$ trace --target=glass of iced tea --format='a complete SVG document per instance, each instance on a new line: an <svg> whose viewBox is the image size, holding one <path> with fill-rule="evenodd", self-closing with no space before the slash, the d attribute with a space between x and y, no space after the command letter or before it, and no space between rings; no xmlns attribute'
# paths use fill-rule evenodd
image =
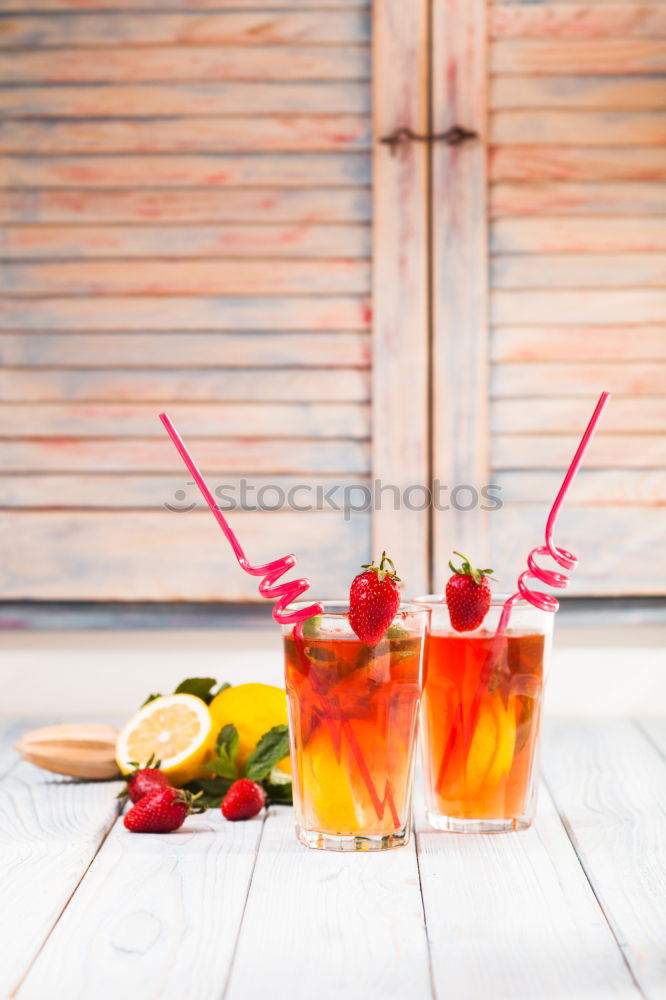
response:
<svg viewBox="0 0 666 1000"><path fill-rule="evenodd" d="M481 626L470 632L455 632L451 626L445 599L432 594L414 599L432 609L432 627L428 648L422 703L422 741L428 822L436 829L458 832L497 832L527 828L533 820L536 803L541 711L545 677L550 654L554 615L522 601L514 605L507 630L498 636L496 632L504 598L494 598Z"/></svg>
<svg viewBox="0 0 666 1000"><path fill-rule="evenodd" d="M304 622L301 636L292 625L283 626L296 829L298 839L309 847L344 851L379 850L406 844L410 836L412 780L426 637L429 629L430 609L412 604L401 604L384 638L372 647L363 644L355 635L348 621L348 602L323 602L323 613Z"/></svg>

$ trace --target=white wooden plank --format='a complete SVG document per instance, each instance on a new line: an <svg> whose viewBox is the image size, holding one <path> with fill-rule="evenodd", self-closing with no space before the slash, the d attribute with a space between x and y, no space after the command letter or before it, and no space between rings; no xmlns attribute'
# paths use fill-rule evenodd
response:
<svg viewBox="0 0 666 1000"><path fill-rule="evenodd" d="M544 3L528 6L524 6L510 2L491 5L489 28L491 35L498 37L561 37L565 39L621 36L626 37L638 36L659 37L666 35L666 11L661 3L629 3L613 2L600 6L568 1L564 3Z"/></svg>
<svg viewBox="0 0 666 1000"><path fill-rule="evenodd" d="M567 497L568 507L592 506L596 508L602 506L666 506L666 472L660 469L632 470L584 469L579 472ZM509 503L536 504L556 495L562 482L561 471L509 471L495 471L492 476L493 483L500 487L503 501Z"/></svg>
<svg viewBox="0 0 666 1000"><path fill-rule="evenodd" d="M188 440L201 437L222 437L230 429L242 429L244 436L333 438L364 439L370 438L370 409L368 403L306 403L293 401L276 404L251 402L225 403L169 403L169 412L179 429ZM164 430L157 416L155 403L111 402L94 404L62 401L54 403L14 403L0 405L0 437L25 438L77 437L81 439L101 437L126 437L163 438Z"/></svg>
<svg viewBox="0 0 666 1000"><path fill-rule="evenodd" d="M539 362L556 361L619 361L666 360L666 332L663 326L632 325L618 326L613 324L604 326L505 326L493 328L491 342L491 357L496 362L507 361ZM583 259L572 255L571 260L579 260L581 268L585 272L587 258ZM604 414L604 428L608 429L607 414ZM553 268L557 270L557 260L553 257ZM631 258L626 257L629 268ZM658 263L660 255L654 255ZM622 285L619 279L615 285ZM615 400L613 410L617 404Z"/></svg>
<svg viewBox="0 0 666 1000"><path fill-rule="evenodd" d="M627 77L623 75L611 76L494 76L490 84L490 104L493 109L521 108L600 109L618 110L629 109L641 110L662 109L664 102L665 83L657 73L652 76Z"/></svg>
<svg viewBox="0 0 666 1000"><path fill-rule="evenodd" d="M602 386L614 393L622 395L659 395L663 393L666 365L662 362L630 362L622 360L617 362L591 362L587 364L561 363L498 364L494 366L491 384L493 397L556 395L569 396L587 395L589 399Z"/></svg>
<svg viewBox="0 0 666 1000"><path fill-rule="evenodd" d="M392 155L387 145L379 146L373 160L374 177L373 194L373 336L375 348L373 374L373 475L402 489L428 480L428 221L427 216L428 154L424 144L410 143ZM406 5L402 0L386 0L374 8L373 42L375 91L373 129L377 141L400 127L409 127L418 134L427 131L429 109L427 51L423 43L428 23L428 4L420 0ZM388 547L401 574L409 571L414 588L428 587L428 511L397 511L385 503L373 515L373 546L377 553ZM400 400L401 418L396 420L395 401Z"/></svg>
<svg viewBox="0 0 666 1000"><path fill-rule="evenodd" d="M13 509L70 510L90 509L105 510L161 510L167 503L176 508L188 506L198 499L193 482L187 479L187 473L166 475L142 473L56 473L30 472L0 475L0 507ZM343 490L347 489L352 497L360 496L359 487L366 488L371 485L369 476L355 474L314 476L309 470L307 474L255 474L243 476L226 473L215 477L214 489L226 509L246 509L261 502L270 507L276 503L279 496L284 495L287 508L295 510L327 494L340 498L344 496Z"/></svg>
<svg viewBox="0 0 666 1000"><path fill-rule="evenodd" d="M494 400L491 405L491 425L493 432L521 433L527 431L534 433L580 433L589 418L589 399L550 395L539 398L537 405L531 395ZM666 431L666 399L662 396L632 395L622 397L614 396L612 404L605 411L599 433L616 432L637 432Z"/></svg>
<svg viewBox="0 0 666 1000"><path fill-rule="evenodd" d="M0 573L0 586L4 599L107 600L182 600L258 600L257 581L239 569L224 537L198 495L190 487L186 506L176 511L137 511L129 518L123 511L35 512L1 512L0 527L5 542ZM313 513L256 511L233 513L232 525L243 542L250 559L257 565L293 552L299 560L293 578L309 575L319 596L346 592L359 565L370 560L369 513L348 513L348 521L344 516L344 496L339 492L330 499L340 508ZM369 503L365 491L357 491L347 501L358 508ZM179 472L178 456L174 453L174 469ZM198 509L187 509L194 502Z"/></svg>
<svg viewBox="0 0 666 1000"><path fill-rule="evenodd" d="M39 0L38 4L33 0L4 0L3 6L6 11L24 12L34 10L60 12L65 11L136 10L136 0ZM227 0L141 0L141 9L162 11L173 9L180 11L189 9L202 10L227 10ZM317 9L340 8L355 8L368 9L370 0L316 0ZM262 10L285 9L285 0L234 0L233 9L256 8L260 1ZM311 8L314 0L289 0L290 8Z"/></svg>
<svg viewBox="0 0 666 1000"><path fill-rule="evenodd" d="M666 545L666 519L661 507L634 506L594 508L580 507L572 508L565 505L558 520L554 542L579 556L579 564L571 574L567 596L574 598L582 596L665 595L666 589L663 572L653 555ZM543 544L546 517L554 498L548 495L535 505L505 503L501 510L492 511L491 556L489 565L493 566L502 592L513 592L518 574L525 570L527 556L535 546ZM573 453L573 447L560 466L562 476ZM550 443L543 438L540 446L547 456ZM549 560L544 559L542 565L556 568ZM536 581L535 585L538 590L544 587Z"/></svg>
<svg viewBox="0 0 666 1000"><path fill-rule="evenodd" d="M649 252L666 250L666 227L662 218L593 217L553 217L532 217L502 218L494 221L490 228L490 243L492 252L560 252L564 253L587 252Z"/></svg>
<svg viewBox="0 0 666 1000"><path fill-rule="evenodd" d="M217 297L183 296L145 296L107 297L102 311L97 297L54 297L6 297L0 304L0 330L16 329L37 330L172 330L176 329L209 330L327 330L340 329L357 330L368 329L371 315L368 301L365 297L330 296L263 298L223 296Z"/></svg>
<svg viewBox="0 0 666 1000"><path fill-rule="evenodd" d="M663 182L642 182L632 181L609 184L584 182L516 183L503 183L492 185L490 195L490 210L493 217L506 216L537 215L541 216L558 215L566 216L603 214L608 215L662 215L666 213L666 196Z"/></svg>
<svg viewBox="0 0 666 1000"><path fill-rule="evenodd" d="M565 288L588 287L592 288L611 287L663 287L666 283L666 254L578 254L510 254L492 255L490 262L490 285L494 288ZM635 346L641 351L640 338L636 337ZM550 348L545 338L542 345L546 351Z"/></svg>
<svg viewBox="0 0 666 1000"><path fill-rule="evenodd" d="M523 433L519 434L501 434L493 436L491 449L493 467L499 469L539 468L565 468L575 451L577 440L574 435L538 434ZM634 433L606 433L595 436L586 455L585 464L591 468L660 468L666 463L666 441L661 434L640 434ZM602 381L598 384L608 384Z"/></svg>
<svg viewBox="0 0 666 1000"><path fill-rule="evenodd" d="M207 13L184 11L175 13L143 12L97 12L94 16L64 12L58 17L41 14L7 15L3 20L2 44L4 48L45 47L133 46L202 45L222 45L359 44L369 42L369 20L366 12L355 10L284 10L268 16L260 10L243 12L228 10Z"/></svg>
<svg viewBox="0 0 666 1000"><path fill-rule="evenodd" d="M4 116L16 118L36 116L45 117L165 117L196 114L222 115L231 113L240 108L247 114L295 113L357 114L370 112L369 88L364 80L354 81L322 81L278 82L237 81L232 83L168 84L149 84L133 86L109 84L102 88L69 86L0 87L0 111Z"/></svg>
<svg viewBox="0 0 666 1000"><path fill-rule="evenodd" d="M365 224L344 223L319 225L303 222L290 224L144 225L26 225L6 227L0 233L0 249L4 258L166 258L172 257L251 258L364 258L370 256L371 228Z"/></svg>
<svg viewBox="0 0 666 1000"><path fill-rule="evenodd" d="M540 144L490 146L489 153L489 173L491 180L564 180L595 181L632 180L656 180L666 178L666 160L660 147L633 146L591 147L576 145L544 146Z"/></svg>
<svg viewBox="0 0 666 1000"><path fill-rule="evenodd" d="M268 264L264 261L199 261L161 260L139 261L129 264L124 261L84 261L13 262L4 264L0 276L0 294L9 295L123 296L132 295L219 295L223 296L324 295L368 293L370 289L370 262L355 260L301 260L278 261Z"/></svg>
<svg viewBox="0 0 666 1000"><path fill-rule="evenodd" d="M4 473L29 471L60 472L168 472L173 466L173 447L164 434L161 439L94 439L82 440L78 438L47 440L0 440L0 467ZM200 464L214 472L259 473L307 471L313 473L368 473L370 469L370 451L368 443L345 440L293 440L234 437L221 440L201 439L197 448Z"/></svg>
<svg viewBox="0 0 666 1000"><path fill-rule="evenodd" d="M546 733L544 772L550 790L582 864L642 994L650 1000L663 998L666 982L663 945L666 938L666 911L663 905L666 861L663 831L666 808L666 767L655 748L629 721L606 720L583 726L556 722Z"/></svg>
<svg viewBox="0 0 666 1000"><path fill-rule="evenodd" d="M0 189L0 221L9 223L86 224L158 223L162 224L193 223L249 223L272 224L282 222L315 224L320 223L366 222L370 219L370 193L368 188L344 187L308 187L302 188L276 187L269 184L264 187L205 186L174 190L166 195L164 189L150 187L133 189L75 190L54 188L21 190Z"/></svg>
<svg viewBox="0 0 666 1000"><path fill-rule="evenodd" d="M639 289L599 290L590 289L570 290L494 290L490 296L490 319L492 324L539 323L547 316L552 323L644 323L648 324L666 321L666 289Z"/></svg>
<svg viewBox="0 0 666 1000"><path fill-rule="evenodd" d="M253 116L197 117L131 119L61 119L57 121L36 119L5 120L0 131L0 151L7 153L41 153L46 154L204 152L248 153L265 151L286 152L321 152L349 150L358 151L370 148L371 139L369 118L363 115L301 115L275 114L262 117L262 129L258 130Z"/></svg>
<svg viewBox="0 0 666 1000"><path fill-rule="evenodd" d="M596 901L546 790L542 788L536 820L532 830L503 836L461 836L430 831L423 820L419 825L418 840L419 864L432 958L433 977L437 995L479 1000L513 1000L517 997L583 997L594 995L632 999L640 997L623 962L621 954Z"/></svg>
<svg viewBox="0 0 666 1000"><path fill-rule="evenodd" d="M228 186L254 187L270 185L278 187L357 186L369 185L371 178L371 159L367 153L309 154L301 152L292 154L200 155L153 155L148 157L102 156L9 156L0 158L0 175L11 188L40 187L89 189L96 188L182 187L205 186L208 190Z"/></svg>
<svg viewBox="0 0 666 1000"><path fill-rule="evenodd" d="M291 80L368 79L370 75L370 51L366 45L283 45L263 46L239 45L217 46L192 46L181 44L176 46L143 47L139 55L126 46L46 49L30 48L14 51L0 51L0 71L5 82L34 84L40 82L82 83L181 82L190 81L243 80L284 81Z"/></svg>
<svg viewBox="0 0 666 1000"><path fill-rule="evenodd" d="M221 995L232 958L261 835L263 817L240 823L226 823L218 809L188 818L180 831L166 835L133 835L118 821L18 993L20 1000L40 1000L49 995L55 982L62 996L93 996L101 1000L113 1000L119 996L164 1000L183 997L183 989L191 1000L217 1000Z"/></svg>
<svg viewBox="0 0 666 1000"><path fill-rule="evenodd" d="M646 74L662 72L666 55L666 40L642 38L599 38L590 39L560 38L536 39L502 39L494 41L490 48L490 68L493 73L519 74L530 73L553 75Z"/></svg>
<svg viewBox="0 0 666 1000"><path fill-rule="evenodd" d="M666 141L666 114L662 111L619 111L615 112L506 110L493 112L490 122L490 141L494 143L541 143L547 145L557 145L564 144L604 146L621 145L663 145Z"/></svg>
<svg viewBox="0 0 666 1000"><path fill-rule="evenodd" d="M645 734L653 745L658 749L662 756L666 757L666 719L662 718L639 719L636 724Z"/></svg>
<svg viewBox="0 0 666 1000"><path fill-rule="evenodd" d="M120 787L120 782L78 783L40 770L23 762L3 779L0 800L0 876L2 880L2 907L0 911L0 933L3 943L3 960L0 966L0 994L7 995L17 986L80 881L117 814L118 804L115 797Z"/></svg>
<svg viewBox="0 0 666 1000"><path fill-rule="evenodd" d="M298 1000L309 1000L317 996L355 1000L398 1000L406 996L419 1000L431 997L427 945L414 845L380 854L347 854L313 851L295 844L292 810L273 808L267 820L228 988L229 999L262 1000L279 982L282 995ZM261 941L262 962L257 963L257 942Z"/></svg>
<svg viewBox="0 0 666 1000"><path fill-rule="evenodd" d="M132 403L136 401L172 402L288 402L294 400L302 402L368 402L370 389L367 372L356 369L218 369L142 370L108 369L100 370L12 369L0 370L0 400L11 402L55 402L76 401Z"/></svg>
<svg viewBox="0 0 666 1000"><path fill-rule="evenodd" d="M479 139L454 147L438 144L433 147L432 186L432 359L432 476L445 484L488 483L488 287L487 158L487 13L485 0L452 0L433 6L433 121L444 126L455 123L477 132ZM434 580L445 579L451 550L474 551L478 559L483 559L489 530L485 512L478 507L470 511L453 510L433 521L432 566Z"/></svg>

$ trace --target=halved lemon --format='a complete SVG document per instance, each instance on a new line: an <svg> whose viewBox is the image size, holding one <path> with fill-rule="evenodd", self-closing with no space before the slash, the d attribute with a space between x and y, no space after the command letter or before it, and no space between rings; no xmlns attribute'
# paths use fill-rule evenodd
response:
<svg viewBox="0 0 666 1000"><path fill-rule="evenodd" d="M116 745L116 761L123 774L133 771L132 761L144 765L152 756L161 762L161 769L175 785L182 785L196 778L209 754L214 740L214 730L208 707L201 699L189 694L174 694L157 698L142 707L120 731Z"/></svg>

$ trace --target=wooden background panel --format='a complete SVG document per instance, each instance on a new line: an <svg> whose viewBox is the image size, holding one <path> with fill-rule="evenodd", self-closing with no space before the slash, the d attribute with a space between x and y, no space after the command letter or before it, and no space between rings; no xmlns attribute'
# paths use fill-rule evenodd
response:
<svg viewBox="0 0 666 1000"><path fill-rule="evenodd" d="M326 295L363 293L367 290L370 277L370 267L367 261L330 259L305 261L185 261L179 260L137 261L130 267L123 261L72 261L60 262L6 263L0 272L0 293L13 296L35 295L98 296L164 295L221 296Z"/></svg>
<svg viewBox="0 0 666 1000"><path fill-rule="evenodd" d="M318 225L296 220L290 224L274 225L144 225L121 226L113 225L33 225L6 227L0 231L0 250L4 258L121 258L208 257L259 258L266 260L285 257L338 258L366 258L370 252L370 231L368 225L355 223Z"/></svg>
<svg viewBox="0 0 666 1000"><path fill-rule="evenodd" d="M638 38L596 37L591 39L555 38L497 40L492 44L490 55L491 72L513 74L533 73L547 75L590 75L609 74L628 75L657 73L661 71L666 57L666 39Z"/></svg>
<svg viewBox="0 0 666 1000"><path fill-rule="evenodd" d="M171 508L176 512L191 509L205 510L204 502L185 469L182 474L175 470L169 475L140 473L47 473L31 474L27 472L0 475L0 508L38 510L159 510ZM254 472L246 477L226 472L209 476L211 489L225 510L246 511L252 507L257 508L259 518L283 504L286 510L296 511L304 516L328 499L342 511L347 504L359 506L372 482L367 475L347 473L342 477L329 474L318 476L310 473L262 475Z"/></svg>
<svg viewBox="0 0 666 1000"><path fill-rule="evenodd" d="M187 439L203 437L216 438L230 429L261 438L303 438L305 430L310 438L368 439L370 435L370 404L361 402L342 403L330 402L294 402L268 403L259 401L186 403L170 401L169 414ZM27 437L51 438L56 437L100 438L123 437L162 438L164 433L155 403L90 402L62 401L54 403L31 403L23 402L0 404L0 437L20 439Z"/></svg>
<svg viewBox="0 0 666 1000"><path fill-rule="evenodd" d="M577 76L550 76L510 75L495 76L491 79L489 96L490 106L493 110L530 108L545 109L557 109L663 110L666 82L661 74L654 75L629 77L608 75L583 77Z"/></svg>
<svg viewBox="0 0 666 1000"><path fill-rule="evenodd" d="M601 113L584 111L528 110L496 111L491 117L490 135L492 143L538 143L546 145L572 144L601 146L624 145L664 145L666 141L666 114L663 110L643 112L609 111Z"/></svg>
<svg viewBox="0 0 666 1000"><path fill-rule="evenodd" d="M497 362L532 361L610 361L666 360L666 326L630 325L609 325L603 326L530 326L498 327L491 332L491 357ZM604 426L608 425L608 410L604 415Z"/></svg>
<svg viewBox="0 0 666 1000"><path fill-rule="evenodd" d="M538 399L543 396L583 395L592 400L598 386L608 386L609 391L622 395L658 395L662 393L666 376L666 364L662 362L633 362L545 363L534 362L529 364L507 363L494 365L491 380L491 393L496 397L531 396L536 400L535 407L539 406Z"/></svg>
<svg viewBox="0 0 666 1000"><path fill-rule="evenodd" d="M566 2L562 3L545 3L529 6L512 3L501 3L491 4L489 10L489 25L491 34L497 37L519 38L524 37L547 37L560 36L568 38L605 36L642 37L666 36L666 10L662 3L608 3L590 6L585 3Z"/></svg>
<svg viewBox="0 0 666 1000"><path fill-rule="evenodd" d="M663 287L666 277L666 254L653 253L615 254L570 254L498 254L493 256L490 263L490 281L493 288L567 288L588 287L592 288L646 286ZM544 349L550 350L552 346L544 337ZM606 350L605 342L599 337L601 352ZM637 348L641 351L642 345L638 336L635 340Z"/></svg>
<svg viewBox="0 0 666 1000"><path fill-rule="evenodd" d="M527 396L493 400L491 406L491 426L494 432L519 433L523 432L544 433L582 433L590 416L590 402L588 398L551 395L536 402L534 397ZM610 431L636 431L641 432L666 431L666 400L663 395L648 396L642 395L614 396L612 405L605 410L603 422L599 429L600 434Z"/></svg>
<svg viewBox="0 0 666 1000"><path fill-rule="evenodd" d="M666 321L666 287L655 289L621 289L599 290L593 289L557 290L494 290L490 296L490 319L492 324L539 323L547 316L552 323L575 323L587 322L591 324L608 323L658 323Z"/></svg>
<svg viewBox="0 0 666 1000"><path fill-rule="evenodd" d="M666 215L666 186L661 182L641 182L633 181L613 184L568 182L534 183L497 183L492 186L490 205L491 216L528 215L533 214L541 216L558 215L588 215L596 213L608 215Z"/></svg>
<svg viewBox="0 0 666 1000"><path fill-rule="evenodd" d="M198 438L200 461L222 482L245 475L257 486L355 486L362 496L370 474L371 168L369 5L355 0L267 3L137 4L98 5L13 0L0 21L0 218L5 224L0 241L5 312L0 324L0 452L6 473L0 481L0 499L24 532L33 513L75 509L72 520L33 522L53 563L32 576L14 555L10 590L39 598L204 599L208 595L256 597L256 584L220 582L212 567L199 578L198 519L190 536L192 570L169 584L150 571L152 545L162 549L174 528L161 505L187 488L187 474L157 421L157 411L167 408L187 438ZM369 517L348 526L341 514L312 512L303 528L312 558L323 533L342 567L346 545L354 568L369 555ZM106 507L115 510L117 538L137 527L128 512L141 509L150 519L138 524L143 540L129 546L131 584L122 581L120 560L106 571L101 522ZM267 543L286 525L289 544L301 551L294 505L271 529L262 521ZM67 540L77 524L89 535L90 557L82 573Z"/></svg>
<svg viewBox="0 0 666 1000"><path fill-rule="evenodd" d="M134 193L140 188L194 188L205 185L209 196L228 185L240 189L268 186L272 189L295 187L300 190L309 187L368 186L371 180L371 160L366 154L345 151L344 154L290 153L264 156L260 153L186 155L173 154L125 157L121 155L92 155L45 157L30 155L0 157L0 174L10 188L78 188L84 190L92 188L128 188Z"/></svg>
<svg viewBox="0 0 666 1000"><path fill-rule="evenodd" d="M156 512L133 512L131 516L121 511L23 512L19 518L12 512L0 513L0 532L9 540L0 569L0 589L5 599L47 599L74 600L84 595L91 600L216 600L220 599L249 600L257 599L257 580L246 575L237 566L228 545L208 510L175 513L164 510ZM345 592L359 564L370 561L369 514L357 513L345 522L342 512L305 513L249 511L233 514L232 526L244 544L249 559L258 564L294 551L298 556L297 575L311 577L314 591L323 596Z"/></svg>
<svg viewBox="0 0 666 1000"><path fill-rule="evenodd" d="M209 442L207 438L199 441L197 447L198 460L202 466L216 473L250 474L295 473L305 470L309 473L370 473L369 444L365 442L330 439L323 440L279 439L260 440L238 433L243 428L235 428L235 435ZM173 467L173 447L168 439L157 440L150 438L83 440L76 438L59 438L51 440L0 440L0 467L6 473L37 470L41 472L114 472L118 473L167 472Z"/></svg>
<svg viewBox="0 0 666 1000"><path fill-rule="evenodd" d="M572 508L584 506L598 507L639 506L666 506L666 472L662 469L605 469L601 470L586 468L579 472L567 497L567 506ZM503 501L509 503L533 505L543 501L544 497L550 496L555 497L561 484L561 475L559 471L538 470L534 471L508 470L493 472L493 482L500 487ZM548 439L544 438L541 445L545 450L548 446Z"/></svg>
<svg viewBox="0 0 666 1000"><path fill-rule="evenodd" d="M662 508L641 506L590 508L571 508L565 505L561 513L555 535L555 543L575 553L581 562L571 574L568 596L613 596L625 594L665 594L666 590L663 571L653 554L666 544L666 520ZM545 522L552 498L548 497L537 505L507 504L500 510L489 513L491 524L491 565L502 569L496 573L502 590L511 590L520 572L525 569L527 555L536 545L543 544ZM536 589L543 589L537 582Z"/></svg>
<svg viewBox="0 0 666 1000"><path fill-rule="evenodd" d="M3 18L0 34L1 48L87 47L99 45L113 47L184 45L226 46L315 44L334 45L369 43L369 18L363 10L284 10L267 14L259 10L251 11L181 12L164 14L152 11L132 12L97 12L90 14L64 13L57 17L39 14L9 15Z"/></svg>
<svg viewBox="0 0 666 1000"><path fill-rule="evenodd" d="M60 402L64 401L119 402L153 401L158 409L170 401L197 402L223 401L244 402L327 402L367 402L370 398L370 383L367 371L340 368L306 369L302 370L265 368L241 369L126 369L114 368L78 370L58 369L6 369L0 372L0 402Z"/></svg>
<svg viewBox="0 0 666 1000"><path fill-rule="evenodd" d="M491 180L571 180L576 181L657 180L666 178L666 158L661 147L638 146L588 147L580 145L566 145L542 147L535 144L508 145L489 148L489 173Z"/></svg>
<svg viewBox="0 0 666 1000"><path fill-rule="evenodd" d="M86 223L213 223L217 222L248 223L334 223L341 219L351 223L368 222L371 216L370 192L368 188L345 187L330 189L326 187L301 190L297 188L245 188L227 185L209 192L206 187L171 190L167 193L161 189L126 190L110 188L103 191L37 190L0 190L0 221L8 223ZM646 190L642 199L649 206L656 199Z"/></svg>
<svg viewBox="0 0 666 1000"><path fill-rule="evenodd" d="M252 79L266 81L349 79L370 79L370 51L364 46L304 46L228 46L219 48L202 46L163 46L132 51L121 45L117 48L99 47L46 49L0 50L0 72L5 83L35 84L40 83L78 83L203 82Z"/></svg>
<svg viewBox="0 0 666 1000"><path fill-rule="evenodd" d="M39 11L64 11L135 10L137 0L39 0ZM196 10L226 10L226 0L141 0L141 8L145 10L166 10L170 9L185 10L192 8ZM262 10L285 9L285 0L235 0L233 5L235 9L256 8L260 1ZM335 8L367 8L370 0L317 0L317 7L322 9ZM4 0L4 8L8 11L22 12L35 8L35 0ZM290 6L295 8L304 7L309 9L312 5L312 0L289 0Z"/></svg>
<svg viewBox="0 0 666 1000"><path fill-rule="evenodd" d="M495 252L592 252L649 252L666 250L666 227L662 218L628 217L536 217L498 218L490 227L491 248Z"/></svg>
<svg viewBox="0 0 666 1000"><path fill-rule="evenodd" d="M575 452L579 438L574 435L538 434L493 434L491 448L492 470L509 469L566 469ZM666 440L663 434L642 434L634 432L625 434L619 433L609 433L595 436L585 456L586 468L663 468L666 464Z"/></svg>
<svg viewBox="0 0 666 1000"><path fill-rule="evenodd" d="M296 333L196 333L189 330L166 333L81 333L63 334L14 332L0 335L0 362L11 367L90 368L121 365L126 368L159 368L206 367L237 368L294 367L317 368L321 367L368 368L371 360L371 346L369 333L329 332L312 331Z"/></svg>

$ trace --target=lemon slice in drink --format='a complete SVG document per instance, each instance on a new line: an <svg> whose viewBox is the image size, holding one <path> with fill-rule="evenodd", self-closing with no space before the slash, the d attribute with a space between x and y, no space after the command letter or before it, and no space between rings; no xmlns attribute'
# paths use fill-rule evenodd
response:
<svg viewBox="0 0 666 1000"><path fill-rule="evenodd" d="M212 748L214 740L214 728L207 705L200 698L187 694L174 694L157 698L142 707L120 731L116 745L116 761L123 774L133 771L132 761L144 765L152 757L161 761L161 769L175 785L182 785L197 777Z"/></svg>

